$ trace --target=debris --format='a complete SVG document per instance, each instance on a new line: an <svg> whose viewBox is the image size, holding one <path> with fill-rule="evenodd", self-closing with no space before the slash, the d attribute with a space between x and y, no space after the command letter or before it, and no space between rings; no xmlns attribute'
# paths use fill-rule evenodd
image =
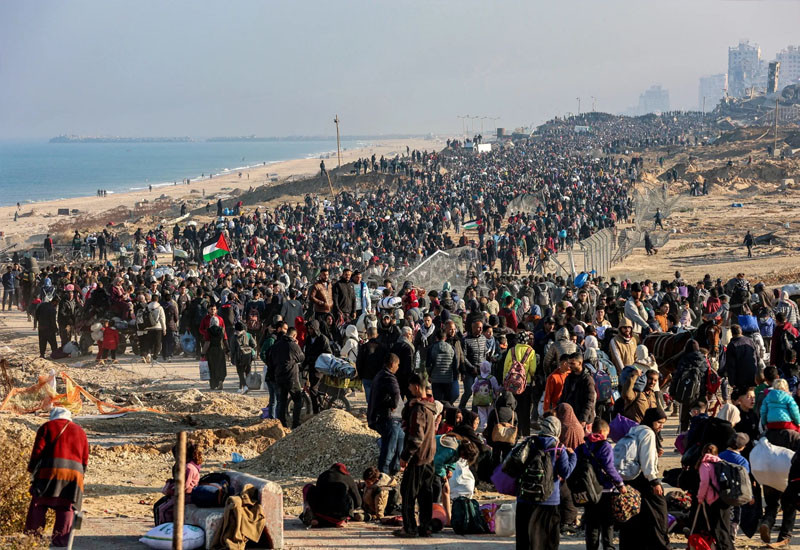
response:
<svg viewBox="0 0 800 550"><path fill-rule="evenodd" d="M261 456L243 463L238 467L253 474L266 476L285 475L315 477L334 463L343 462L351 472L362 472L366 467L377 464L379 449L376 443L379 434L368 428L354 416L347 412L335 409L329 409L312 418L267 449Z"/></svg>

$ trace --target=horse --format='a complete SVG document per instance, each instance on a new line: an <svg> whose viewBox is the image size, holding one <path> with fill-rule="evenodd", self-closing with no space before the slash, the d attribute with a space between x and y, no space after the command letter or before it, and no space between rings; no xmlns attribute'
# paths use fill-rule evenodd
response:
<svg viewBox="0 0 800 550"><path fill-rule="evenodd" d="M643 343L657 362L662 379L662 386L668 384L687 343L691 339L695 339L701 348L708 349L711 359L719 356L721 329L714 321L707 321L700 324L696 329L675 334L671 333L651 333L646 336Z"/></svg>

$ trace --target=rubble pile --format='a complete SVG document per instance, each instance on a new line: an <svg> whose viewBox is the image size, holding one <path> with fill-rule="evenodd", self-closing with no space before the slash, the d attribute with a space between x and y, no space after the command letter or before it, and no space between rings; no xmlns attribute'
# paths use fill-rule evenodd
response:
<svg viewBox="0 0 800 550"><path fill-rule="evenodd" d="M376 441L380 435L368 428L354 416L347 412L335 409L323 411L272 445L259 457L241 464L242 469L253 474L271 477L278 475L316 477L334 463L343 462L354 475L359 475L366 467L377 464L379 448Z"/></svg>

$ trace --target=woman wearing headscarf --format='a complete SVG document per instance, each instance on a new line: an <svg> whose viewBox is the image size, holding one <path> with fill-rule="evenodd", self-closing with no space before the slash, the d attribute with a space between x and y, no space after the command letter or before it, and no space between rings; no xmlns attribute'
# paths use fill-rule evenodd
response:
<svg viewBox="0 0 800 550"><path fill-rule="evenodd" d="M564 403L560 403L556 408L555 412L561 424L561 431L559 439L562 444L574 450L582 443L585 435L585 430L582 424L578 420L571 405Z"/></svg>
<svg viewBox="0 0 800 550"><path fill-rule="evenodd" d="M571 449L560 446L558 441L561 431L561 424L556 416L548 416L542 420L539 434L533 437L532 443L539 449L544 450L553 463L554 489L550 496L541 502L533 502L523 495L518 495L515 521L516 529L516 549L521 550L557 550L560 543L560 520L559 505L562 480L567 479L574 469L577 461L577 456Z"/></svg>
<svg viewBox="0 0 800 550"><path fill-rule="evenodd" d="M209 336L208 345L205 355L208 362L210 377L209 379L210 389L215 390L222 390L224 381L226 376L226 352L227 342L224 331L220 326L217 316L211 317L208 332Z"/></svg>
<svg viewBox="0 0 800 550"><path fill-rule="evenodd" d="M489 415L486 427L483 433L485 440L492 448L492 461L495 466L501 462L513 447L514 443L502 442L493 440L493 433L496 425L504 423L510 424L513 426L518 426L518 418L516 412L516 400L513 394L508 391L502 391L495 403L494 408Z"/></svg>
<svg viewBox="0 0 800 550"><path fill-rule="evenodd" d="M658 458L663 453L659 435L666 421L666 415L663 410L655 407L646 410L640 425L631 429L629 434L636 439L640 474L628 481L628 485L641 493L641 512L620 526L620 550L638 550L642 548L645 541L647 550L671 550L668 533L667 508L664 492L659 475Z"/></svg>
<svg viewBox="0 0 800 550"><path fill-rule="evenodd" d="M800 316L798 313L798 308L796 303L790 299L788 292L782 290L781 296L776 305L774 306L773 311L776 315L782 312L784 315L786 320L793 326L797 326Z"/></svg>

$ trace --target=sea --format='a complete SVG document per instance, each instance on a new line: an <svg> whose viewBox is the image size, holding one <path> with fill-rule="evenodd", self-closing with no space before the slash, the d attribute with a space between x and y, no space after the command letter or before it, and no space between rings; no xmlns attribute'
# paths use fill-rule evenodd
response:
<svg viewBox="0 0 800 550"><path fill-rule="evenodd" d="M108 194L144 189L151 185L155 188L172 184L187 178L194 180L227 172L243 171L250 167L294 159L330 156L326 164L333 167L336 157L336 139L332 140L264 141L205 141L148 143L50 143L46 141L0 141L0 206L94 195L101 189L107 190ZM366 146L367 142L346 140L341 143L343 150Z"/></svg>

